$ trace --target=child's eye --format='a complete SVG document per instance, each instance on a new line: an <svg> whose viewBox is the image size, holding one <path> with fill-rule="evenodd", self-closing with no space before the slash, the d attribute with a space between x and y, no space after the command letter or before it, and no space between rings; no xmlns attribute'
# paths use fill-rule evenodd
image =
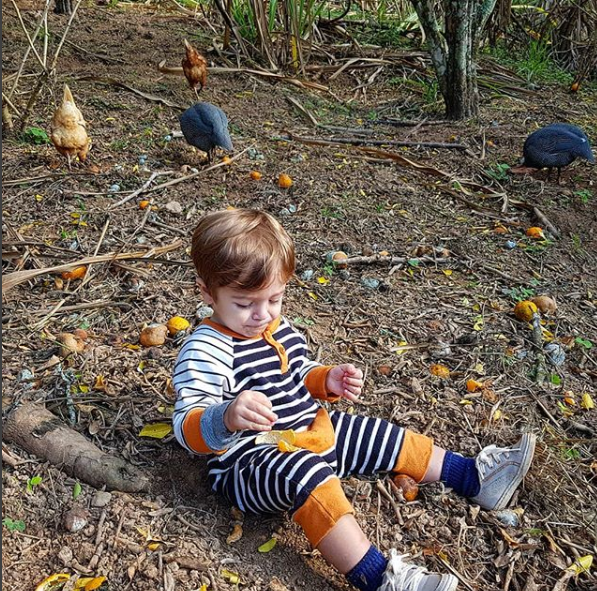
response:
<svg viewBox="0 0 597 591"><path fill-rule="evenodd" d="M272 304L276 304L281 302L282 298L277 298L279 299L274 299L270 300L271 305Z"/></svg>
<svg viewBox="0 0 597 591"><path fill-rule="evenodd" d="M248 309L250 306L250 304L245 304L235 303L236 306L241 309Z"/></svg>

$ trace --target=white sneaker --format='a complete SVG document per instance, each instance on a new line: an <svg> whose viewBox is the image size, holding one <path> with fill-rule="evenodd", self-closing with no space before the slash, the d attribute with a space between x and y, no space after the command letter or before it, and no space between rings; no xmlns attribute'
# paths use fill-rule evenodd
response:
<svg viewBox="0 0 597 591"><path fill-rule="evenodd" d="M408 555L400 555L392 548L390 558L380 586L378 591L454 591L457 587L458 581L456 577L450 574L444 574L442 575L428 572L426 568L409 563L404 560Z"/></svg>
<svg viewBox="0 0 597 591"><path fill-rule="evenodd" d="M476 458L476 466L478 471L480 486L479 494L469 500L488 510L500 510L505 508L517 488L528 471L534 454L536 437L532 434L524 434L517 444L509 448L501 448L491 445L483 449Z"/></svg>

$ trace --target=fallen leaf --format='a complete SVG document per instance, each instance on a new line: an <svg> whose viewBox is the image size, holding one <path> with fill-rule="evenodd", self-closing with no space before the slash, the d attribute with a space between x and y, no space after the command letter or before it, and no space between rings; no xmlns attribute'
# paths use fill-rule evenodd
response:
<svg viewBox="0 0 597 591"><path fill-rule="evenodd" d="M576 559L574 563L566 570L571 571L576 575L589 571L592 565L593 561L593 555L586 555Z"/></svg>
<svg viewBox="0 0 597 591"><path fill-rule="evenodd" d="M56 591L64 586L64 585L70 578L71 574L61 573L57 573L49 576L36 586L35 591Z"/></svg>
<svg viewBox="0 0 597 591"><path fill-rule="evenodd" d="M154 424L145 425L139 433L139 436L146 437L150 437L158 439L162 439L172 432L172 425L169 423L152 423Z"/></svg>
<svg viewBox="0 0 597 591"><path fill-rule="evenodd" d="M243 534L243 529L241 524L236 523L233 528L232 532L227 536L226 543L230 545L238 541L242 538Z"/></svg>
<svg viewBox="0 0 597 591"><path fill-rule="evenodd" d="M590 410L594 408L596 406L595 405L589 393L585 392L584 394L583 392L582 398L580 404L581 407L586 410Z"/></svg>
<svg viewBox="0 0 597 591"><path fill-rule="evenodd" d="M450 370L446 366L439 364L434 364L430 366L430 373L435 376L439 377L443 379L446 379L450 377Z"/></svg>
<svg viewBox="0 0 597 591"><path fill-rule="evenodd" d="M230 571L226 569L222 569L220 574L233 585L236 584L240 583L240 577L236 572Z"/></svg>
<svg viewBox="0 0 597 591"><path fill-rule="evenodd" d="M267 553L271 551L276 545L277 544L277 540L276 538L272 538L260 546L258 548L258 552L263 553Z"/></svg>

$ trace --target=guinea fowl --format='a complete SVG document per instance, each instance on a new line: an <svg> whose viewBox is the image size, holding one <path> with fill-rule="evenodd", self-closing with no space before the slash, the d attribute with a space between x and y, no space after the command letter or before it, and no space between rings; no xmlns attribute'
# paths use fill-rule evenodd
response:
<svg viewBox="0 0 597 591"><path fill-rule="evenodd" d="M557 180L559 181L561 169L569 165L577 158L583 158L594 164L595 159L587 136L581 129L573 125L565 123L555 123L542 128L529 135L524 144L522 166L539 169L548 167L548 178L553 168L558 169Z"/></svg>
<svg viewBox="0 0 597 591"><path fill-rule="evenodd" d="M181 129L186 141L191 145L207 153L209 162L213 160L216 148L220 147L228 151L233 149L232 141L228 129L228 121L224 112L215 105L205 102L201 102L194 105L181 114L179 118Z"/></svg>

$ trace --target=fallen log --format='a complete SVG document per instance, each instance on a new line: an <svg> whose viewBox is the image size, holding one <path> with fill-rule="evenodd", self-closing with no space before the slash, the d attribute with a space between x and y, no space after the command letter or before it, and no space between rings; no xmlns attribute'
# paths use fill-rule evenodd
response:
<svg viewBox="0 0 597 591"><path fill-rule="evenodd" d="M122 459L105 453L82 435L65 425L62 421L40 404L27 403L20 406L10 413L3 427L2 438L15 443L27 451L45 460L62 469L68 474L98 489L105 486L109 490L116 490L126 492L139 492L149 490L150 482L149 476L141 470Z"/></svg>

